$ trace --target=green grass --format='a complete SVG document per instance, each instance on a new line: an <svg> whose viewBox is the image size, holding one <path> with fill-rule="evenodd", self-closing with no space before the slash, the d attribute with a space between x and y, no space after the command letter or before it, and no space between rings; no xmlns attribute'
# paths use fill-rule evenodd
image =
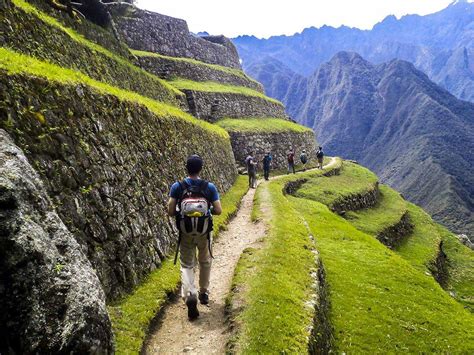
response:
<svg viewBox="0 0 474 355"><path fill-rule="evenodd" d="M70 38L78 43L78 44L83 45L114 60L122 65L129 67L134 71L138 72L143 75L151 77L168 91L169 91L172 96L181 95L183 94L165 81L132 64L126 59L117 55L101 46L87 39L83 36L72 29L63 25L56 19L46 14L24 0L12 0L13 4L25 12L34 15L45 23L58 29L67 34Z"/></svg>
<svg viewBox="0 0 474 355"><path fill-rule="evenodd" d="M444 241L443 248L448 258L448 278L446 290L453 293L456 300L457 300L474 312L474 252L469 249L460 243L455 236L446 229L433 221L430 216L419 207L409 203L408 208L411 220L414 225L413 233L409 237L404 239L402 243L395 251L409 262L416 268L423 272L427 272L431 269L433 260L436 258L440 241Z"/></svg>
<svg viewBox="0 0 474 355"><path fill-rule="evenodd" d="M415 268L403 258L385 247L372 237L358 230L342 218L330 212L326 206L311 200L290 197L291 205L298 208L308 222L317 242L318 249L327 273L327 280L330 289L331 313L330 319L334 328L335 344L336 352L357 353L394 353L399 352L422 353L471 353L474 349L474 317L442 290L432 277Z"/></svg>
<svg viewBox="0 0 474 355"><path fill-rule="evenodd" d="M218 71L237 76L244 79L256 83L260 84L255 80L246 75L243 71L233 68L202 62L194 59L181 57L173 57L151 52L135 50L131 49L130 51L135 55L139 57L154 57L173 61L180 62L188 63L192 65L200 66L204 66L212 69Z"/></svg>
<svg viewBox="0 0 474 355"><path fill-rule="evenodd" d="M248 251L239 261L233 281L233 288L245 287L245 304L241 313L236 314L234 321L239 324L237 337L233 340L239 352L246 354L263 353L275 354L292 353L307 353L309 340L309 327L312 323L314 309L307 304L314 292L313 281L310 273L316 270L315 257L312 251L314 245L298 209L291 206L282 192L283 183L291 179L283 176L273 182L263 182L257 189L257 206L270 206L272 219L268 223L269 229L261 249ZM321 175L321 171L306 172L311 177ZM253 215L261 217L261 211L254 210Z"/></svg>
<svg viewBox="0 0 474 355"><path fill-rule="evenodd" d="M384 185L379 185L380 195L377 204L372 208L355 211L348 211L346 214L346 219L358 229L368 234L375 236L387 228L394 225L399 222L402 217L407 211L407 202L402 198L398 192Z"/></svg>
<svg viewBox="0 0 474 355"><path fill-rule="evenodd" d="M438 230L444 243L443 248L448 258L448 281L447 290L453 293L454 297L472 312L474 312L474 252L459 242L456 237L442 226L437 225Z"/></svg>
<svg viewBox="0 0 474 355"><path fill-rule="evenodd" d="M378 180L377 176L367 169L356 164L345 161L340 175L329 177L318 177L310 180L306 183L302 185L301 189L297 192L297 196L320 202L330 207L340 200L342 200L353 194L361 194L373 189Z"/></svg>
<svg viewBox="0 0 474 355"><path fill-rule="evenodd" d="M173 259L168 259L163 262L161 267L153 271L132 293L121 300L109 305L108 309L111 318L115 336L116 354L139 354L150 323L167 301L169 295L173 293L178 287L180 280L179 264L173 265ZM235 213L242 198L248 190L247 179L242 176L238 176L234 184L221 198L223 213L219 216L215 216L214 222L216 231L222 230Z"/></svg>
<svg viewBox="0 0 474 355"><path fill-rule="evenodd" d="M231 118L224 118L215 123L229 132L244 132L267 133L279 133L288 131L301 133L308 132L312 132L312 129L288 120L273 118L241 118L237 119Z"/></svg>
<svg viewBox="0 0 474 355"><path fill-rule="evenodd" d="M269 97L260 92L246 87L223 84L211 81L201 82L194 81L178 78L170 81L169 82L171 85L180 90L184 89L202 92L229 93L261 98L267 101L283 106L283 104L279 101Z"/></svg>
<svg viewBox="0 0 474 355"><path fill-rule="evenodd" d="M214 225L215 227L214 238L217 238L220 230L224 229L227 223L236 213L239 208L241 199L245 194L248 190L248 181L247 176L238 175L234 184L232 188L227 191L222 197L222 201L223 210L221 215L214 217Z"/></svg>
<svg viewBox="0 0 474 355"><path fill-rule="evenodd" d="M178 108L140 95L134 92L127 91L93 79L79 72L61 67L47 62L41 61L32 57L15 52L4 48L0 48L0 69L6 70L10 74L27 74L66 84L83 84L91 87L104 94L110 94L115 96L122 100L137 103L145 106L157 115L161 119L182 119L213 134L217 135L225 139L229 139L228 133L223 129L217 126L195 118L190 115L185 113Z"/></svg>

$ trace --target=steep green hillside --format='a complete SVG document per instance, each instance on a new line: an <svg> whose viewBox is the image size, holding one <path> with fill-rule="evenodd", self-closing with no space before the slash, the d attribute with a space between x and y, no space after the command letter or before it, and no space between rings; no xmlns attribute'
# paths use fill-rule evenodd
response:
<svg viewBox="0 0 474 355"><path fill-rule="evenodd" d="M57 19L49 15L24 0L14 0L11 7L7 7L0 15L0 32L4 34L0 41L0 45L31 56L48 61L63 67L79 71L94 79L162 101L177 104L176 98L183 94L164 81L131 63L128 59L119 54L107 49L88 39L73 29L66 26ZM96 29L104 36L112 36L101 29Z"/></svg>
<svg viewBox="0 0 474 355"><path fill-rule="evenodd" d="M336 352L375 353L405 352L416 353L471 353L474 349L474 318L468 307L474 293L473 273L474 253L460 243L442 227L436 224L419 208L406 202L388 187L382 186L377 203L370 208L348 212L342 218L325 207L338 199L360 196L359 192L370 189L377 178L365 169L345 161L342 168L332 166L324 171L308 172L263 183L258 188L257 208L268 208L254 213L268 223L269 232L260 249L250 250L242 257L235 275L232 295L228 301L237 330L231 347L243 353L266 352L302 352L311 349L331 349ZM402 211L407 211L414 229L395 250L391 250L374 238L377 233L400 218ZM446 291L437 282L435 265L448 270ZM448 261L439 258L439 240L444 240L443 249ZM309 302L311 285L317 294L315 303ZM284 196L282 192L296 190L296 196ZM315 263L312 249L316 249L320 264ZM290 296L295 293L301 293L296 303ZM310 319L315 332L308 333ZM317 278L311 282L311 275ZM234 301L239 307L233 307Z"/></svg>

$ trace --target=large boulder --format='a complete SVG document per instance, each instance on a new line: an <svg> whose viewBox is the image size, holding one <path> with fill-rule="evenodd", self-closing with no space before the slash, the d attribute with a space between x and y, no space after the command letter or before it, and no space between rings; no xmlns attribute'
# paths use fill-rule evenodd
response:
<svg viewBox="0 0 474 355"><path fill-rule="evenodd" d="M0 130L0 340L0 353L98 353L105 354L113 352L113 337L105 302L105 296L97 275L78 244L59 217L45 191L43 184L23 153L13 142L5 131Z"/></svg>

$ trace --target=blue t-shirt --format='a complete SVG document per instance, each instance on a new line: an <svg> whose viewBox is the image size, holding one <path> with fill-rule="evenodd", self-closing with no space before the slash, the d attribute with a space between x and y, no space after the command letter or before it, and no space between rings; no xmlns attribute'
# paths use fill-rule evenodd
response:
<svg viewBox="0 0 474 355"><path fill-rule="evenodd" d="M214 184L209 182L208 184L207 191L205 191L206 196L208 197L211 203L215 202L215 201L219 200L219 194L217 189L215 185ZM182 188L179 182L175 182L171 187L169 196L176 199L180 199L183 193ZM195 186L197 185L203 180L199 179L192 179L188 177L185 180L188 185Z"/></svg>

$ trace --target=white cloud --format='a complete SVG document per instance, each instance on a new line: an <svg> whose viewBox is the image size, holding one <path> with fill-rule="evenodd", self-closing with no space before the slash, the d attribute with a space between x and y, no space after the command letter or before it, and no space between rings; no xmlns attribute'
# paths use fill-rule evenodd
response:
<svg viewBox="0 0 474 355"><path fill-rule="evenodd" d="M147 0L138 0L137 5L142 8L179 18L186 19L192 32L206 31L212 34L223 34L229 37L234 37L241 34L251 34L261 37L284 34L290 35L303 29L312 26L319 27L325 24L337 27L344 25L364 29L368 29L388 15L392 14L398 17L414 13L422 15L438 11L446 7L453 0L306 0L293 0L289 1L277 0L272 1L258 0L221 1L217 0L169 0L165 1Z"/></svg>

